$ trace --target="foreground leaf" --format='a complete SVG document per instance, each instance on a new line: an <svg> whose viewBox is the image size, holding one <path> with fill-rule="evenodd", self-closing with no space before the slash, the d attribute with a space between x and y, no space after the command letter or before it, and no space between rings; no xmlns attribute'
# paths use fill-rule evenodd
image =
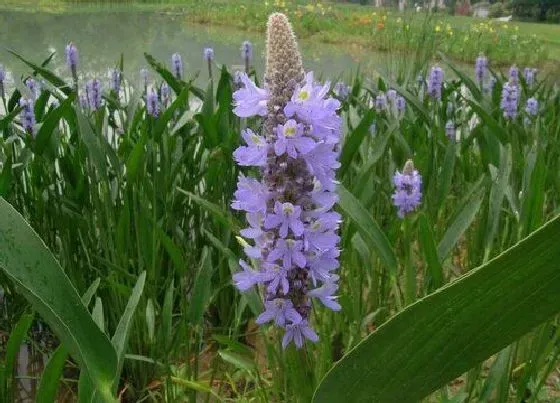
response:
<svg viewBox="0 0 560 403"><path fill-rule="evenodd" d="M545 226L488 263L472 271L461 279L408 307L369 336L343 358L324 378L314 396L314 402L389 402L411 402L419 400L502 349L560 311L560 251L558 236L560 232L560 216Z"/></svg>
<svg viewBox="0 0 560 403"><path fill-rule="evenodd" d="M8 277L17 285L18 289L28 300L70 351L73 357L87 373L105 398L110 402L110 389L115 375L117 363L114 350L109 341L94 322L82 302L80 297L61 267L40 238L25 221L4 199L0 198L0 266Z"/></svg>

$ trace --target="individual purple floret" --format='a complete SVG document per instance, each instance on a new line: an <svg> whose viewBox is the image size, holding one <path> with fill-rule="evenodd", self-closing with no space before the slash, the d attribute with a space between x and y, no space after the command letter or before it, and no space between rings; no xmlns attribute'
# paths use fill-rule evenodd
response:
<svg viewBox="0 0 560 403"><path fill-rule="evenodd" d="M395 191L392 197L393 203L398 209L398 215L400 218L404 218L406 214L414 211L421 204L422 193L421 189L422 185L422 180L421 176L415 168L412 160L408 160L405 165L402 173L398 171L395 174L393 178L393 183L395 187Z"/></svg>
<svg viewBox="0 0 560 403"><path fill-rule="evenodd" d="M304 127L302 124L298 124L294 119L290 119L283 125L276 126L276 135L277 139L274 144L274 149L277 156L280 156L286 153L292 158L296 158L300 155L306 154L313 150L316 144L312 138L304 136Z"/></svg>
<svg viewBox="0 0 560 403"><path fill-rule="evenodd" d="M148 114L149 115L153 117L158 117L160 112L159 108L158 97L157 91L152 87L149 87L146 94L146 110Z"/></svg>
<svg viewBox="0 0 560 403"><path fill-rule="evenodd" d="M518 85L519 79L519 70L516 65L512 66L511 66L509 70L509 82L516 86Z"/></svg>
<svg viewBox="0 0 560 403"><path fill-rule="evenodd" d="M245 87L238 90L233 94L234 104L234 113L240 117L249 117L257 115L264 116L267 114L267 110L268 92L264 89L257 87L253 81L248 77L246 73L240 73L239 78L244 86Z"/></svg>
<svg viewBox="0 0 560 403"><path fill-rule="evenodd" d="M475 77L478 83L482 86L485 77L487 73L488 60L485 56L481 55L482 56L477 57L475 64Z"/></svg>
<svg viewBox="0 0 560 403"><path fill-rule="evenodd" d="M250 129L246 129L242 132L242 136L247 146L241 146L234 151L234 158L239 165L244 166L262 166L266 165L269 146L267 142L263 137L256 134Z"/></svg>
<svg viewBox="0 0 560 403"><path fill-rule="evenodd" d="M501 98L501 107L503 111L503 114L506 119L513 119L517 116L518 102L518 86L510 82L506 82L503 87Z"/></svg>
<svg viewBox="0 0 560 403"><path fill-rule="evenodd" d="M534 98L532 97L527 100L525 111L530 115L532 116L536 116L538 113L538 101Z"/></svg>
<svg viewBox="0 0 560 403"><path fill-rule="evenodd" d="M308 324L308 320L303 320L297 324L288 324L286 327L286 331L283 337L282 341L282 345L284 349L293 341L298 349L302 347L306 339L312 342L317 342L319 339L318 335L315 332Z"/></svg>
<svg viewBox="0 0 560 403"><path fill-rule="evenodd" d="M20 114L21 120L21 124L25 131L33 136L35 133L35 121L34 104L34 100L25 98L20 98L19 104L22 109Z"/></svg>
<svg viewBox="0 0 560 403"><path fill-rule="evenodd" d="M524 75L525 81L528 87L532 87L534 84L536 80L536 75L537 69L533 68L525 68L524 71Z"/></svg>
<svg viewBox="0 0 560 403"><path fill-rule="evenodd" d="M455 140L456 138L455 125L452 120L448 120L445 126L445 133L447 137L451 140Z"/></svg>
<svg viewBox="0 0 560 403"><path fill-rule="evenodd" d="M115 92L118 95L120 91L121 85L121 71L117 69L111 69L109 74L110 76L111 90Z"/></svg>
<svg viewBox="0 0 560 403"><path fill-rule="evenodd" d="M102 100L102 93L101 84L100 80L96 79L90 79L86 84L86 93L88 104L90 110L94 111L98 110L101 106Z"/></svg>
<svg viewBox="0 0 560 403"><path fill-rule="evenodd" d="M258 133L246 128L241 134L245 143L234 152L234 158L241 166L259 166L262 180L240 175L231 208L245 212L249 227L240 231L248 261L240 260L241 271L233 275L233 282L239 290L246 291L255 286L262 286L265 310L255 322L262 325L271 322L285 330L282 343L285 349L292 341L300 349L306 340L317 342L319 337L311 327L310 316L314 300L336 312L341 309L336 297L338 276L334 273L339 267L338 230L341 218L339 214L331 211L337 200L335 171L340 165L338 160L342 123L337 113L341 103L328 95L331 89L330 82L322 85L315 82L312 73L304 74L298 49L290 25L283 14L273 14L268 21L267 64L264 89L259 89L243 72L239 77L244 85L233 94L235 114L240 117L266 116Z"/></svg>
<svg viewBox="0 0 560 403"><path fill-rule="evenodd" d="M428 78L427 91L430 96L436 100L441 100L443 80L444 75L443 70L438 66L434 66L431 70Z"/></svg>
<svg viewBox="0 0 560 403"><path fill-rule="evenodd" d="M174 53L171 58L172 66L172 70L174 75L176 79L181 80L183 76L183 64L181 56L179 53Z"/></svg>

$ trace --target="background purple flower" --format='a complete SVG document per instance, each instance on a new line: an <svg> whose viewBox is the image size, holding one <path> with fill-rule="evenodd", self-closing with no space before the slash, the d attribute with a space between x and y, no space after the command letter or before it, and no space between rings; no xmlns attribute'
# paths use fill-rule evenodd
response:
<svg viewBox="0 0 560 403"><path fill-rule="evenodd" d="M422 196L421 185L422 187L422 179L419 173L414 167L412 160L408 160L402 172L397 171L393 178L393 183L395 187L395 191L392 196L393 203L398 209L398 215L400 218L404 218L406 214L414 211L420 205Z"/></svg>
<svg viewBox="0 0 560 403"><path fill-rule="evenodd" d="M174 53L171 58L172 68L173 73L176 79L182 79L183 75L183 64L181 56L179 53Z"/></svg>
<svg viewBox="0 0 560 403"><path fill-rule="evenodd" d="M439 100L441 99L442 91L443 79L444 75L443 70L438 66L434 66L431 70L428 78L427 91L430 96L434 99Z"/></svg>

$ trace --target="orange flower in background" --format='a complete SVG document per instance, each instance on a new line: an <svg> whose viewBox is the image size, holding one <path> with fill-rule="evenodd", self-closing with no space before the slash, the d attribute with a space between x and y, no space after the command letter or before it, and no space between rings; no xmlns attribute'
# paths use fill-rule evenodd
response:
<svg viewBox="0 0 560 403"><path fill-rule="evenodd" d="M385 22L383 21L379 21L378 20L376 28L378 32L379 31L380 31L384 29L385 27Z"/></svg>

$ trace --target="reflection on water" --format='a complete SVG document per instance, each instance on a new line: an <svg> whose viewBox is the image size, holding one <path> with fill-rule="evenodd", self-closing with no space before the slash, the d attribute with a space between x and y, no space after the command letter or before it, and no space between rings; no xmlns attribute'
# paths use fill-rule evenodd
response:
<svg viewBox="0 0 560 403"><path fill-rule="evenodd" d="M176 13L164 13L156 11L125 11L108 8L100 12L74 12L70 14L56 14L41 12L0 11L0 35L3 47L15 50L31 60L38 62L43 60L53 51L58 52L52 63L60 75L68 77L64 64L64 47L69 40L76 43L80 52L80 64L82 72L106 78L108 69L116 65L122 52L125 60L125 74L129 77L137 77L139 69L146 65L143 55L145 51L153 55L160 61L169 63L170 55L175 52L181 53L185 64L185 71L191 73L200 72L200 80L206 80L207 74L202 55L203 48L209 46L215 48L216 62L234 67L242 65L240 45L245 39L254 42L255 68L262 74L264 65L264 34L242 32L221 27L207 27L190 23L187 16ZM381 69L381 74L386 74L386 67L390 60L387 54L379 55L357 48L341 48L336 46L302 41L301 46L306 69L316 71L331 79L343 78L348 80L353 72L357 71L359 64L362 71L372 72ZM3 49L0 53L0 62L17 75L28 71L24 65Z"/></svg>

